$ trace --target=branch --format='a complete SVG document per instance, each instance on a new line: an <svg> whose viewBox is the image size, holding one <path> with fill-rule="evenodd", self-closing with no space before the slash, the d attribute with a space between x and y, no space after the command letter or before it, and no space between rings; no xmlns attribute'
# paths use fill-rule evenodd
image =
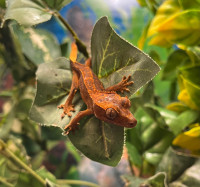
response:
<svg viewBox="0 0 200 187"><path fill-rule="evenodd" d="M85 181L77 180L65 180L59 179L61 180L57 180L57 184L62 185L67 184L71 185L69 184L74 185L80 185L81 186L82 185L92 187L99 187L99 185L97 185L97 184Z"/></svg>
<svg viewBox="0 0 200 187"><path fill-rule="evenodd" d="M13 160L19 165L23 168L28 172L37 180L44 186L46 186L46 183L44 179L43 179L34 171L28 166L23 162L13 153L8 149L6 144L0 139L0 152L3 151L1 152L5 152L5 154L7 157L12 159Z"/></svg>
<svg viewBox="0 0 200 187"><path fill-rule="evenodd" d="M71 34L73 37L75 41L79 51L87 58L89 58L89 53L88 55L87 49L85 45L79 38L75 32L71 27L66 21L60 14L60 13L56 11L52 13L54 14L53 15L60 20L60 21L66 28Z"/></svg>
<svg viewBox="0 0 200 187"><path fill-rule="evenodd" d="M8 187L14 187L14 185L8 182L2 177L0 177L0 183L1 183Z"/></svg>

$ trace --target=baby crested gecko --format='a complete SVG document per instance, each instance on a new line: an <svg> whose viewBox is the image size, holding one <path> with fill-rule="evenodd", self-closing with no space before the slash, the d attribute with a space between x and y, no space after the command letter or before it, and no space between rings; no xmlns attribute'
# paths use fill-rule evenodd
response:
<svg viewBox="0 0 200 187"><path fill-rule="evenodd" d="M137 121L133 115L130 111L131 103L127 96L122 97L116 92L131 91L127 87L133 84L133 81L129 81L132 76L123 77L122 81L115 85L109 87L105 89L102 83L98 78L93 72L91 68L91 60L90 58L86 60L85 64L82 64L76 61L77 57L77 47L75 43L72 43L72 49L70 55L70 62L73 76L72 81L71 88L67 99L65 103L57 107L63 109L63 114L62 112L61 119L67 114L71 118L71 112L75 111L72 101L78 89L80 90L81 97L87 106L87 109L78 113L69 123L69 124L65 126L65 133L68 134L71 130L75 130L79 124L79 120L85 116L93 114L99 119L106 122L125 127L131 128L137 125Z"/></svg>

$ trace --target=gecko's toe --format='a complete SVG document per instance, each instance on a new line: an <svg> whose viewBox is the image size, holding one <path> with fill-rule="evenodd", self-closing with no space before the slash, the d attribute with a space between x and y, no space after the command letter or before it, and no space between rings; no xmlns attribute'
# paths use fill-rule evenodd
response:
<svg viewBox="0 0 200 187"><path fill-rule="evenodd" d="M62 104L56 107L59 109L63 109L64 107L64 105Z"/></svg>

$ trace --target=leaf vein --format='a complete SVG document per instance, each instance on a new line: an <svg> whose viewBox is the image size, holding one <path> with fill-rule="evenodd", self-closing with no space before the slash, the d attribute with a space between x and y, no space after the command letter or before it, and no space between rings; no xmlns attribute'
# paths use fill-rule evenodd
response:
<svg viewBox="0 0 200 187"><path fill-rule="evenodd" d="M104 62L106 58L106 54L110 43L111 38L113 34L113 31L112 31L108 39L104 50L103 45L102 46L102 57L99 65L99 69L98 76L101 77L101 74L103 63Z"/></svg>

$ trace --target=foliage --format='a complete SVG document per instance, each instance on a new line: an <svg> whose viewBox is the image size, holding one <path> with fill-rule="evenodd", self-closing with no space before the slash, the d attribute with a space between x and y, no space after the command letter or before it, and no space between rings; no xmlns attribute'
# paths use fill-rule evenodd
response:
<svg viewBox="0 0 200 187"><path fill-rule="evenodd" d="M85 46L68 24L58 12L62 7L71 2L70 0L53 1L49 0L9 0L5 11L5 3L1 2L1 17L5 13L3 27L0 31L0 75L2 79L6 75L3 70L11 73L15 83L12 88L0 92L0 96L5 98L4 110L0 117L0 186L25 186L29 185L36 186L69 186L73 183L79 185L98 186L94 184L75 180L78 174L76 165L80 161L80 157L70 142L86 156L98 162L112 166L117 165L122 156L123 146L125 141L131 168L134 176L122 176L127 186L199 186L200 182L198 177L200 148L200 105L199 101L200 95L200 50L199 46L200 6L199 0L137 0L143 8L134 9L132 17L133 28L121 33L129 42L117 35L109 23L107 17L102 17L96 24L93 30L91 41L92 68L106 87L119 82L124 75L132 75L134 83L130 88L131 92L127 94L131 100L132 105L131 110L138 121L138 125L132 129L127 129L102 122L94 117L88 117L81 120L80 129L73 134L69 134L70 141L65 137L61 135L64 126L71 120L66 116L62 121L59 115L63 112L56 107L65 101L71 85L71 73L69 60L63 56L69 52L65 50L69 44L60 45L51 33L33 26L56 17L72 35L78 46L80 52L87 58L88 54ZM79 111L86 107L78 93L74 100L76 111L72 117ZM159 68L152 58L161 66L162 70L154 80L150 81L159 72ZM136 45L149 54L151 58L140 50L129 43ZM69 163L68 158L72 157L73 161ZM57 180L61 178L73 180ZM59 148L59 154L55 154ZM37 88L35 92L35 82ZM63 168L63 164L68 166Z"/></svg>
<svg viewBox="0 0 200 187"><path fill-rule="evenodd" d="M200 141L199 130L199 122L200 118L199 107L199 87L200 83L199 76L199 51L199 35L198 28L199 24L192 24L199 22L199 18L198 14L200 5L198 1L186 1L166 0L158 7L153 18L150 22L145 32L141 37L138 44L141 47L146 46L146 41L151 45L158 45L167 48L170 52L162 70L162 80L169 82L172 89L167 90L169 99L168 105L164 109L162 103L163 97L158 98L153 91L156 88L147 87L143 94L133 98L133 103L136 103L136 117L141 125L133 129L127 131L127 148L130 152L134 150L135 159L130 159L133 165L138 168L140 177L150 175L155 172L155 177L163 172L166 177L160 181L156 179L156 183L152 184L147 181L141 181L140 185L147 184L151 186L194 186L200 183L193 182L186 174L189 167L193 168L198 162L191 166L196 160L193 156L199 156L200 151L199 146ZM142 6L148 6L147 1L139 1ZM197 175L190 173L193 179ZM136 180L133 178L129 178L128 181ZM186 183L184 177L188 179ZM156 81L155 86L159 83ZM171 144L172 148L168 148ZM180 181L178 178L181 176ZM140 158L139 160L135 158Z"/></svg>

